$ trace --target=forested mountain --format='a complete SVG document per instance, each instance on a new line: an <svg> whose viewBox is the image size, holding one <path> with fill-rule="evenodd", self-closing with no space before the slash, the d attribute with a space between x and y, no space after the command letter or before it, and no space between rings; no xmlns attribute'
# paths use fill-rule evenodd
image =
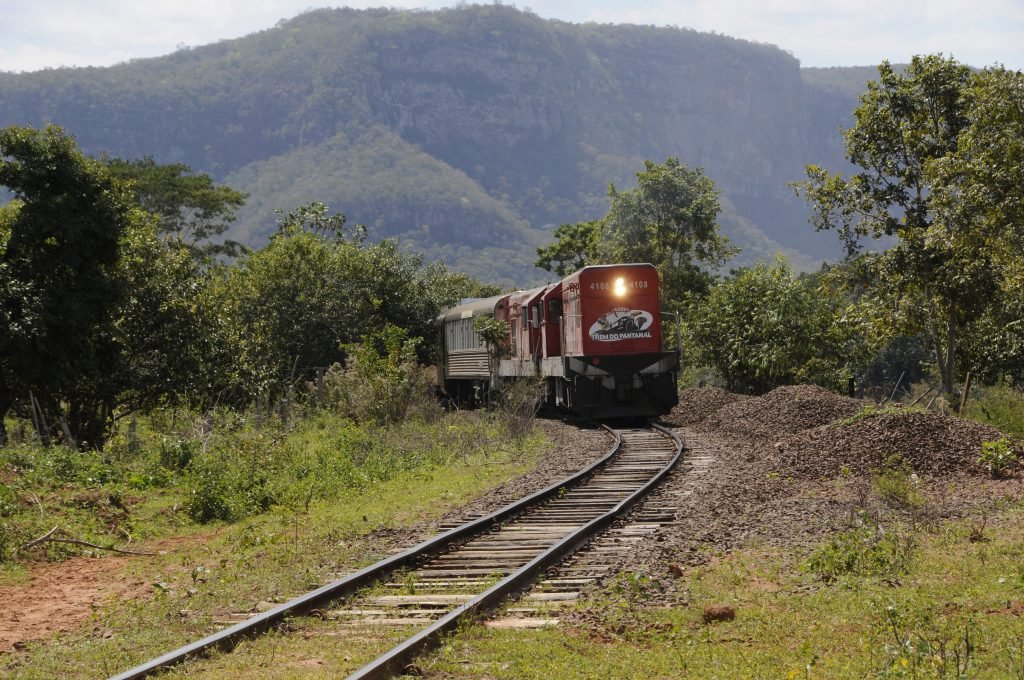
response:
<svg viewBox="0 0 1024 680"><path fill-rule="evenodd" d="M805 221L810 209L787 186L809 161L838 169L843 161L839 126L848 124L858 88L848 86L849 73L820 68L803 74L796 59L777 47L682 29L626 25L569 24L500 5L481 5L438 11L318 9L253 35L106 68L58 69L26 74L0 73L0 125L57 123L72 132L86 153L184 163L250 195L231 236L250 245L261 245L274 228L275 211L318 200L368 226L371 239L398 236L402 242L485 278L522 284L547 275L531 268L535 247L549 240L554 225L598 218L608 209L607 183L629 188L645 160L676 156L688 166L701 166L723 192L723 230L745 250L745 262L785 249L799 268L839 252L833 235L815 234Z"/></svg>

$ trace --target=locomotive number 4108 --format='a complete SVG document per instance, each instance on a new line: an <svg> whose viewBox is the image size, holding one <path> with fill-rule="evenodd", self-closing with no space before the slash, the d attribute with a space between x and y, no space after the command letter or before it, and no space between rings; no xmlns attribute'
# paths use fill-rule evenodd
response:
<svg viewBox="0 0 1024 680"><path fill-rule="evenodd" d="M648 281L644 280L640 280L622 281L621 279L613 282L609 281L599 282L593 282L589 285L591 290L625 289L625 288L636 289L644 289L648 288Z"/></svg>

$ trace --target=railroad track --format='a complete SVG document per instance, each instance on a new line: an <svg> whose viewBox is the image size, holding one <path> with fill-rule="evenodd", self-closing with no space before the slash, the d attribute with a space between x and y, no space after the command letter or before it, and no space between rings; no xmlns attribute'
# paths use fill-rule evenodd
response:
<svg viewBox="0 0 1024 680"><path fill-rule="evenodd" d="M539 626L551 620L542 614L543 605L574 599L581 587L605 574L593 569L577 572L563 561L623 516L658 484L679 460L684 446L670 430L655 426L648 429L610 430L616 441L605 457L571 477L489 515L454 528L415 547L200 640L115 676L113 680L137 679L213 649L229 649L241 640L258 635L290 617L311 614L353 625L373 624L423 626L420 630L351 675L349 679L390 677L399 673L416 657L465 620L493 610L506 600L541 582L516 612ZM616 528L617 533L595 541L597 551L619 550L656 529L660 522L672 520L667 509L635 524ZM359 591L388 577L382 596L378 587L373 593L360 595ZM331 608L334 602L347 598L344 606Z"/></svg>

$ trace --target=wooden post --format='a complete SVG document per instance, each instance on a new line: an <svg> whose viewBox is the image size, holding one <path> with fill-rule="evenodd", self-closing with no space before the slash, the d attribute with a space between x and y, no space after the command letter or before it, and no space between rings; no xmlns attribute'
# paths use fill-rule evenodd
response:
<svg viewBox="0 0 1024 680"><path fill-rule="evenodd" d="M890 402L894 399L896 393L905 375L906 371L902 371L895 385L891 394L888 399L884 400L880 405Z"/></svg>
<svg viewBox="0 0 1024 680"><path fill-rule="evenodd" d="M43 435L39 421L38 414L36 408L36 402L33 394L30 390L30 408L31 406L33 424L40 441L41 443Z"/></svg>
<svg viewBox="0 0 1024 680"><path fill-rule="evenodd" d="M968 371L966 375L965 383L958 412L959 416L963 414L964 409L972 381L972 374Z"/></svg>
<svg viewBox="0 0 1024 680"><path fill-rule="evenodd" d="M30 400L33 416L33 421L41 444L45 446L50 446L49 428L42 410L41 405L30 390Z"/></svg>
<svg viewBox="0 0 1024 680"><path fill-rule="evenodd" d="M316 369L317 375L316 402L318 406L322 405L325 395L325 385L324 383L325 367L317 367Z"/></svg>
<svg viewBox="0 0 1024 680"><path fill-rule="evenodd" d="M934 386L930 386L927 391L922 394L913 400L909 405L909 407L912 407L922 400L926 396L928 396L935 388ZM929 406L932 404L929 402Z"/></svg>
<svg viewBox="0 0 1024 680"><path fill-rule="evenodd" d="M70 448L77 450L78 446L64 417L60 415L59 422L67 442Z"/></svg>

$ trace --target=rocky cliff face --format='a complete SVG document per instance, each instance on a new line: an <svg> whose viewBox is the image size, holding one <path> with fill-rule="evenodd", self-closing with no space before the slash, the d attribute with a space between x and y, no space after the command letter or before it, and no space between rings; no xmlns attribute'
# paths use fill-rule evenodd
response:
<svg viewBox="0 0 1024 680"><path fill-rule="evenodd" d="M377 118L439 157L458 161L534 154L540 168L562 160L555 156L586 155L588 149L625 159L679 157L691 165L702 165L732 192L755 194L777 191L778 178L801 170L803 150L801 135L803 86L797 61L777 49L680 30L637 27L576 27L522 16L512 31L501 14L476 22L474 39L451 44L442 25L411 32L400 43L390 36L372 44L376 79L371 104Z"/></svg>
<svg viewBox="0 0 1024 680"><path fill-rule="evenodd" d="M842 160L839 131L853 105L851 96L802 79L798 61L778 48L687 30L633 26L579 25L550 21L498 4L432 12L318 10L253 36L106 69L61 70L22 75L0 74L0 125L57 123L71 130L88 151L123 157L153 156L160 162L182 161L252 194L235 235L257 246L273 228L273 209L318 199L368 225L375 237L398 235L435 255L492 275L495 253L486 246L503 248L506 278L523 281L536 246L555 224L598 218L605 211L607 183L628 186L644 160L678 156L686 165L702 166L723 192L725 229L756 258L782 247L811 259L838 251L832 241L816 243L805 221L807 208L796 200L786 182L800 179L805 162L837 166Z"/></svg>

